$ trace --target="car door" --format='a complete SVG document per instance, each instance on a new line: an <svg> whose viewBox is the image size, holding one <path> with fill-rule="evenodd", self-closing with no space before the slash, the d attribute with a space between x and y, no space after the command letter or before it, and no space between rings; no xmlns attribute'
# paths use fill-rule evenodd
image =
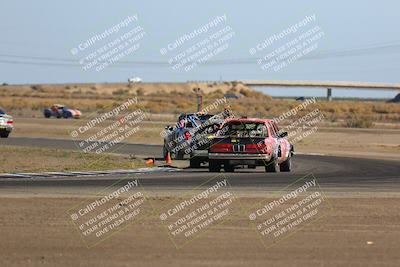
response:
<svg viewBox="0 0 400 267"><path fill-rule="evenodd" d="M276 134L276 137L278 141L280 149L279 158L279 162L285 161L287 159L290 149L290 145L288 141L286 136L284 137L283 138L276 123L275 122L271 122L271 124Z"/></svg>
<svg viewBox="0 0 400 267"><path fill-rule="evenodd" d="M278 150L280 143L279 145L279 141L277 137L278 135L275 128L274 127L272 123L273 122L267 122L266 124L269 130L269 138L268 136L269 142L272 146L273 155L279 155L279 151Z"/></svg>

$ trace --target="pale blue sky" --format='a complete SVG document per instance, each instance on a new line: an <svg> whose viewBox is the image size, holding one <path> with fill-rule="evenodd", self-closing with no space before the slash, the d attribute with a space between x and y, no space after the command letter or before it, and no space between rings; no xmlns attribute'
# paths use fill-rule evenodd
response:
<svg viewBox="0 0 400 267"><path fill-rule="evenodd" d="M105 82L126 81L127 77L138 76L147 81L219 80L264 79L305 80L341 80L387 82L399 82L400 58L400 2L395 0L377 1L358 0L344 1L312 1L308 0L286 1L232 1L225 0L179 1L86 0L82 1L74 0L64 1L44 0L28 1L15 0L0 2L0 82L19 83ZM71 55L70 49L97 33L101 32L119 22L126 17L135 14L140 18L138 24L143 27L147 35L141 42L141 48L135 53L122 59L128 61L151 61L162 62L168 59L160 54L159 49L180 36L206 23L216 16L227 14L227 23L236 33L227 50L217 56L214 60L250 59L249 48L272 34L277 33L300 20L306 15L316 14L318 25L322 27L325 35L320 41L314 59L300 60L279 72L264 72L254 61L243 64L229 64L200 66L189 72L171 70L170 66L160 64L152 65L128 65L110 67L101 72L91 71L83 71L78 65L78 59ZM31 57L50 58L50 60L36 59Z"/></svg>

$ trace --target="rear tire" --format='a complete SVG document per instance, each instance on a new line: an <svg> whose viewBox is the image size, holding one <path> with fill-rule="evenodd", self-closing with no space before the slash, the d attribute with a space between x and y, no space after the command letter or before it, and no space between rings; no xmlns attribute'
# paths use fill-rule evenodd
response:
<svg viewBox="0 0 400 267"><path fill-rule="evenodd" d="M287 161L282 162L280 165L280 171L283 172L290 172L292 168L291 157L290 155L286 160Z"/></svg>
<svg viewBox="0 0 400 267"><path fill-rule="evenodd" d="M184 153L180 152L177 152L176 156L175 154L175 159L178 160L183 160L184 158Z"/></svg>
<svg viewBox="0 0 400 267"><path fill-rule="evenodd" d="M0 137L3 138L8 138L9 134L10 133L6 131L4 132L0 132Z"/></svg>
<svg viewBox="0 0 400 267"><path fill-rule="evenodd" d="M265 171L268 172L274 173L278 172L279 168L279 165L277 159L275 159L269 162L266 162Z"/></svg>
<svg viewBox="0 0 400 267"><path fill-rule="evenodd" d="M46 109L45 111L44 109L44 114L45 118L50 118L51 116L51 111L50 111Z"/></svg>
<svg viewBox="0 0 400 267"><path fill-rule="evenodd" d="M191 158L190 159L190 168L200 168L201 166L201 160L197 159L199 158L193 157Z"/></svg>
<svg viewBox="0 0 400 267"><path fill-rule="evenodd" d="M220 162L216 160L209 160L209 172L220 172L221 166Z"/></svg>
<svg viewBox="0 0 400 267"><path fill-rule="evenodd" d="M235 170L235 169L234 165L231 165L227 163L228 164L224 164L224 171L227 172L234 172Z"/></svg>
<svg viewBox="0 0 400 267"><path fill-rule="evenodd" d="M167 154L168 152L165 144L164 143L163 150L163 159L165 160L167 158Z"/></svg>
<svg viewBox="0 0 400 267"><path fill-rule="evenodd" d="M72 113L68 111L66 112L65 112L62 114L63 118L67 119L71 117L72 117Z"/></svg>

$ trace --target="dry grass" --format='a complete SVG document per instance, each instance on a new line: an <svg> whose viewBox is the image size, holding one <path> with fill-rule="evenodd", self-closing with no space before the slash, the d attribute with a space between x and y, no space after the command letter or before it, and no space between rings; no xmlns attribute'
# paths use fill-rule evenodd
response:
<svg viewBox="0 0 400 267"><path fill-rule="evenodd" d="M85 84L49 85L0 86L0 105L14 115L24 116L28 115L41 116L42 109L56 103L61 103L71 107L81 109L86 114L93 112L100 113L120 104L129 97L138 96L140 103L140 107L151 113L160 114L177 114L196 110L196 97L192 90L197 87L201 88L204 93L204 102L205 106L224 96L228 91L243 96L239 99L229 99L232 108L236 115L240 116L265 117L276 117L299 105L299 102L292 100L274 99L264 94L256 92L237 82L228 83L200 84L187 83L177 84L173 83L133 84ZM317 108L324 114L327 123L345 127L371 127L376 123L398 123L400 119L400 105L395 103L388 103L373 101L318 101L292 118L297 118ZM215 112L222 111L223 107L221 104ZM132 109L139 108L132 105Z"/></svg>
<svg viewBox="0 0 400 267"><path fill-rule="evenodd" d="M145 166L144 162L139 160L130 160L127 156L123 156L107 154L98 155L73 151L57 149L39 148L8 146L1 146L0 161L2 163L0 166L0 173L4 173L9 172L13 173L18 172L32 172L55 171L82 171L99 170L122 169L130 169L134 167L136 168Z"/></svg>

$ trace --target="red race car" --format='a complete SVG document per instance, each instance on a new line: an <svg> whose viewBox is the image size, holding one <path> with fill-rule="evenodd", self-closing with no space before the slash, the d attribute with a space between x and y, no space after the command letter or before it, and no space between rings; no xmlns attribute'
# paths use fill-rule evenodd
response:
<svg viewBox="0 0 400 267"><path fill-rule="evenodd" d="M226 121L217 135L212 141L209 151L209 171L214 172L219 172L223 165L225 172L233 172L238 165L246 165L250 168L256 168L256 166L264 166L266 172L290 172L292 168L292 164L291 159L294 152L294 148L287 139L287 132L280 133L278 127L274 121L267 119L245 118L234 118Z"/></svg>

